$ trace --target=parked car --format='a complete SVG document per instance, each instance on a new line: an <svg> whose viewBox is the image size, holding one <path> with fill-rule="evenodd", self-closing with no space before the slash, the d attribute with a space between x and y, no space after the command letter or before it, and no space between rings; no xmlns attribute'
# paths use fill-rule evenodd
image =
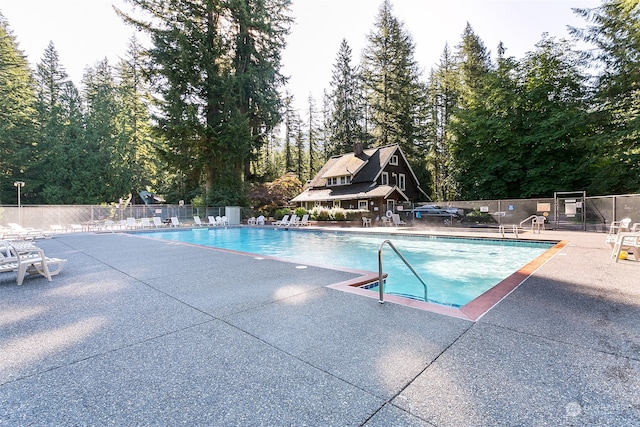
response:
<svg viewBox="0 0 640 427"><path fill-rule="evenodd" d="M442 207L438 205L424 205L413 208L412 212L417 213L419 212L422 215L445 216L451 216L460 217L464 216L464 211L461 209L453 207Z"/></svg>

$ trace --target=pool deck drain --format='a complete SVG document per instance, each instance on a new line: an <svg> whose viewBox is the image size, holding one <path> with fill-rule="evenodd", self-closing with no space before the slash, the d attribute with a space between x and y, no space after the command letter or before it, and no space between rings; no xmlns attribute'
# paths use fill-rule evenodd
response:
<svg viewBox="0 0 640 427"><path fill-rule="evenodd" d="M640 425L640 262L612 260L602 234L547 231L533 237L566 242L557 254L538 266L527 279L475 322L337 291L329 286L359 279L358 273L297 264L180 244L172 244L120 234L68 234L37 242L49 256L68 258L66 268L50 282L31 276L19 288L11 274L0 275L0 425L276 425L363 426Z"/></svg>

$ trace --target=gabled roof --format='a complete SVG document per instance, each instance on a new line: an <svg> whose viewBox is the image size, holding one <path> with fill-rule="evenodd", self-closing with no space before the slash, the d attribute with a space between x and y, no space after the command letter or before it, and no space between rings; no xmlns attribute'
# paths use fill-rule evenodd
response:
<svg viewBox="0 0 640 427"><path fill-rule="evenodd" d="M366 149L359 154L351 153L331 157L325 164L311 181L306 186L316 188L325 187L329 178L344 176L352 176L352 184L361 183L373 183L378 177L393 155L398 151L406 162L404 155L397 144L379 147ZM411 172L415 181L418 182L412 170Z"/></svg>
<svg viewBox="0 0 640 427"><path fill-rule="evenodd" d="M351 175L352 176L356 175L360 170L363 167L367 164L369 156L365 155L364 152L357 156L352 153L350 155L336 156L335 160L331 165L321 176L324 179Z"/></svg>

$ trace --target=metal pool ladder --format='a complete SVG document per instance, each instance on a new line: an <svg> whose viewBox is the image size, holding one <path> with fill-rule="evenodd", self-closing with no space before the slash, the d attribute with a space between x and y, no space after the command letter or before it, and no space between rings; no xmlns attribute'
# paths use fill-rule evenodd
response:
<svg viewBox="0 0 640 427"><path fill-rule="evenodd" d="M399 251L395 247L390 240L384 240L380 245L378 251L379 279L378 283L379 289L379 303L384 303L384 282L382 264L382 251L385 244L389 245L422 284L424 289L424 301L428 303L428 291L427 286L425 282Z"/></svg>

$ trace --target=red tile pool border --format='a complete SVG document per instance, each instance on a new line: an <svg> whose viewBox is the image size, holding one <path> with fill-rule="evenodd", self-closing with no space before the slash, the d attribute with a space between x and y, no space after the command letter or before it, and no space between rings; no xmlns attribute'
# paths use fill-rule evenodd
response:
<svg viewBox="0 0 640 427"><path fill-rule="evenodd" d="M563 240L558 242L539 256L470 302L459 308L445 306L393 295L384 294L384 301L407 306L414 308L436 313L472 321L476 321L532 275L537 269L567 245L568 241ZM370 282L360 282L352 284L341 283L330 285L328 287L346 292L353 293L371 298L380 299L377 292L357 287ZM375 281L379 280L376 274Z"/></svg>

